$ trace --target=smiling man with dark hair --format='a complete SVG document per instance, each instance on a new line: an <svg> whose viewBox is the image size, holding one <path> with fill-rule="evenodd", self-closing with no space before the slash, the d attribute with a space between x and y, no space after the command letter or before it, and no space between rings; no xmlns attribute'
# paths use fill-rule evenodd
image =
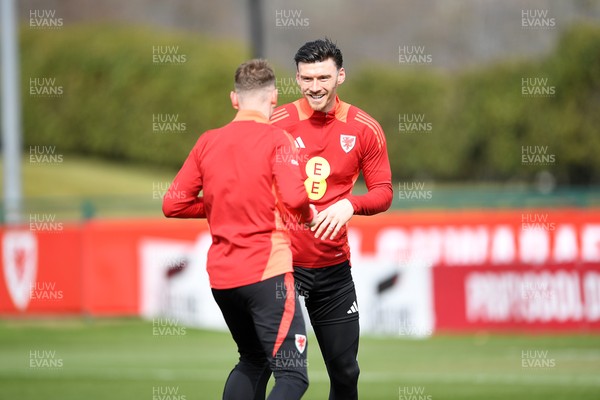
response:
<svg viewBox="0 0 600 400"><path fill-rule="evenodd" d="M357 388L359 369L357 359L359 339L359 317L357 299L350 267L350 252L347 235L347 224L353 215L371 215L385 211L390 207L393 195L385 135L379 123L364 111L339 99L336 88L346 80L342 54L337 45L328 39L307 42L297 52L294 58L297 66L296 80L303 94L301 99L282 106L275 110L271 118L273 124L283 128L292 135L299 151L299 161L308 197L319 212L316 223L310 230L291 231L294 273L300 294L305 294L305 302L330 378L330 399L349 400L358 399ZM369 193L362 195L352 195L352 188L361 171Z"/></svg>

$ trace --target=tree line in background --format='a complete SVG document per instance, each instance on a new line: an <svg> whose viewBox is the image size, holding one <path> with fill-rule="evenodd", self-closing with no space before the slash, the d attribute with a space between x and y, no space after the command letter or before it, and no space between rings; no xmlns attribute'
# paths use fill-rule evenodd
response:
<svg viewBox="0 0 600 400"><path fill-rule="evenodd" d="M420 64L400 64L395 68L365 65L358 71L348 71L348 80L339 88L342 99L358 106L380 121L386 133L394 180L421 179L449 181L531 182L540 171L549 171L560 184L594 184L600 180L600 27L580 24L566 31L553 52L535 62L513 60L459 73L441 72ZM230 122L234 114L229 98L235 68L248 57L248 50L236 42L217 41L203 36L158 32L142 28L80 25L44 31L25 29L21 31L21 54L25 152L32 146L48 146L63 154L74 154L178 169L201 132ZM293 82L294 72L276 66L281 104L301 96Z"/></svg>

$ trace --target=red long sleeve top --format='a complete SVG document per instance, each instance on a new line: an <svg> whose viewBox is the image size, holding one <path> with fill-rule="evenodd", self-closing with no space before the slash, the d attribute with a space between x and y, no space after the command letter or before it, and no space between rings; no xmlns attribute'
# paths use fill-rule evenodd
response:
<svg viewBox="0 0 600 400"><path fill-rule="evenodd" d="M297 154L292 137L281 129L270 124L263 114L253 111L239 111L233 121L222 128L208 131L201 135L163 198L163 212L167 217L186 218L207 218L213 240L207 256L207 269L211 287L217 289L227 289L255 283L292 270L292 257L287 225L309 221L313 218L298 166ZM289 220L284 219L289 211L296 217Z"/></svg>
<svg viewBox="0 0 600 400"><path fill-rule="evenodd" d="M342 199L349 199L356 215L370 215L385 211L390 207L393 195L391 180L391 173L384 132L378 122L361 109L341 101L337 97L334 109L326 113L312 110L306 99L302 98L294 102L284 105L276 109L270 119L273 124L284 129L293 136L299 151L298 158L302 175L309 198L319 211ZM314 234L306 230L291 230L294 265L304 267L323 267L335 265L351 258L345 226L333 240L323 240L314 238ZM352 189L361 170L369 193L362 195L352 195Z"/></svg>

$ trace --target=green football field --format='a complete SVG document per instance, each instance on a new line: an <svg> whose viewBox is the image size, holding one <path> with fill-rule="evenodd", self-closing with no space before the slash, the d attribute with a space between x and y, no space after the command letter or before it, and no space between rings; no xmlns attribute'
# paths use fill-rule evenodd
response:
<svg viewBox="0 0 600 400"><path fill-rule="evenodd" d="M61 319L23 320L5 319L0 322L0 399L30 400L163 399L175 400L220 399L223 384L236 359L236 352L232 341L227 333L205 331L178 326L158 331L151 323L133 319ZM361 366L360 399L413 399L417 400L468 399L528 399L600 399L600 336L584 335L445 335L423 340L363 337L359 357ZM304 398L322 400L327 398L328 381L315 340L310 336L308 351L311 384Z"/></svg>

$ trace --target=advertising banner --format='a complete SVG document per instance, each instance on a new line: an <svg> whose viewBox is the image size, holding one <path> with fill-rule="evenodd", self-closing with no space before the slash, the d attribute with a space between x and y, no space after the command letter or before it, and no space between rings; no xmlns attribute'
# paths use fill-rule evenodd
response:
<svg viewBox="0 0 600 400"><path fill-rule="evenodd" d="M423 337L437 330L599 330L600 209L529 209L524 210L480 210L391 212L370 217L354 216L350 223L349 232L353 272L359 298L362 331L376 334ZM212 298L205 269L207 251L212 241L206 220L94 220L79 224L59 224L36 217L34 226L0 228L2 271L0 286L0 313L12 315L65 314L110 315L139 315L149 318L169 316L191 325L220 329L224 327L221 315Z"/></svg>

